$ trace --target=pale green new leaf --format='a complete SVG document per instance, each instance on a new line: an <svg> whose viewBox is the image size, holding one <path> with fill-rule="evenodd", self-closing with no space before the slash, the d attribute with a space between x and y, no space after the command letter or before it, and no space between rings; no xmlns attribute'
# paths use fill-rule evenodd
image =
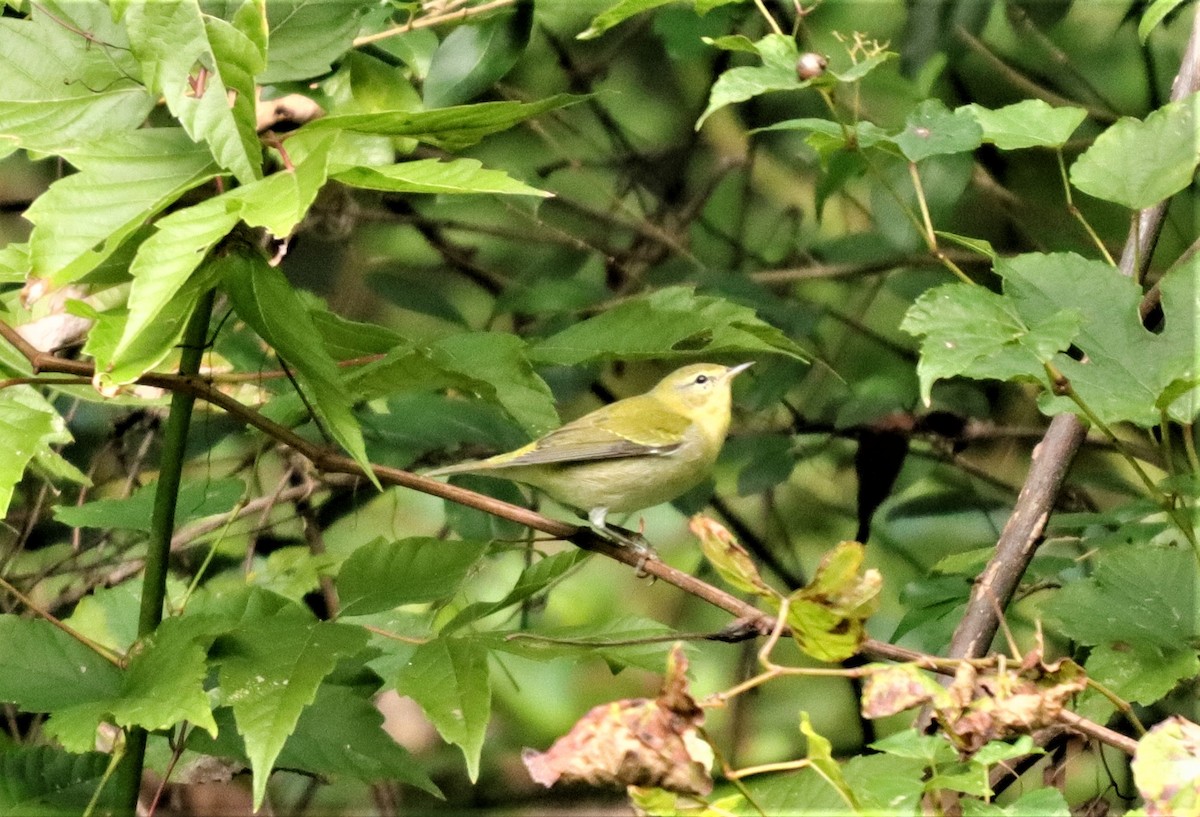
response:
<svg viewBox="0 0 1200 817"><path fill-rule="evenodd" d="M1070 181L1080 190L1088 194L1135 210L1151 206L1186 188L1192 181L1200 155L1200 141L1197 137L1199 91L1180 101L1168 104L1148 115L1144 121L1124 117L1104 131L1070 168Z"/></svg>
<svg viewBox="0 0 1200 817"><path fill-rule="evenodd" d="M459 746L465 756L469 778L474 781L478 778L480 754L491 709L491 696L487 650L471 640L453 638L439 638L417 646L404 670L396 680L396 691L412 698L420 705L444 739Z"/></svg>
<svg viewBox="0 0 1200 817"><path fill-rule="evenodd" d="M915 163L932 156L945 155L972 151L982 143L982 129L970 112L960 109L952 112L938 99L927 99L918 105L906 118L906 128L891 139L908 160Z"/></svg>
<svg viewBox="0 0 1200 817"><path fill-rule="evenodd" d="M1088 115L1085 109L1069 106L1054 108L1041 99L1029 99L991 111L975 103L963 107L975 117L983 131L983 142L995 144L1000 150L1011 150L1034 147L1060 147L1066 142Z"/></svg>
<svg viewBox="0 0 1200 817"><path fill-rule="evenodd" d="M5 453L0 459L0 514L7 511L15 485L19 482L31 460L40 453L54 454L52 445L69 443L72 439L63 420L53 406L31 386L8 386L0 392L0 447Z"/></svg>
<svg viewBox="0 0 1200 817"><path fill-rule="evenodd" d="M98 371L107 372L115 383L128 382L164 359L180 336L200 291L195 273L211 247L231 231L239 219L237 203L226 195L207 200L199 204L170 214L158 222L156 232L141 245L130 269L133 281L129 296L129 315L122 328L120 338L110 350L90 349L96 357ZM152 330L159 342L147 344L143 334Z"/></svg>
<svg viewBox="0 0 1200 817"><path fill-rule="evenodd" d="M168 107L193 139L207 143L218 163L245 184L261 177L262 157L256 131L254 76L266 66L264 21L261 6L249 0L234 13L232 23L203 13L197 0L179 0L175 2L134 3L129 6L124 17L130 38L130 47L141 64L146 85L164 96Z"/></svg>
<svg viewBox="0 0 1200 817"><path fill-rule="evenodd" d="M334 172L332 178L350 186L392 192L436 194L500 194L550 197L554 194L527 185L513 178L503 171L485 168L479 160L464 158L445 161L434 159L419 160L378 167L357 166Z"/></svg>
<svg viewBox="0 0 1200 817"><path fill-rule="evenodd" d="M807 88L812 80L799 80L796 69L799 52L795 39L779 34L768 34L753 45L762 60L762 66L746 66L729 69L719 76L711 89L708 104L694 127L697 131L712 113L730 104L744 101L767 92Z"/></svg>
<svg viewBox="0 0 1200 817"><path fill-rule="evenodd" d="M39 151L53 152L108 135L137 128L154 106L154 97L136 80L137 64L129 56L124 30L113 23L103 3L58 3L48 0L33 7L31 20L0 18L0 141ZM95 44L78 33L85 30L96 37Z"/></svg>
<svg viewBox="0 0 1200 817"><path fill-rule="evenodd" d="M221 690L234 712L238 732L242 735L253 774L253 792L255 809L261 806L270 772L281 749L294 728L304 708L312 703L322 680L333 670L339 658L354 654L366 646L367 636L365 630L329 622L305 621L287 608L271 618L253 620L233 635L235 653L222 661L219 677Z"/></svg>
<svg viewBox="0 0 1200 817"><path fill-rule="evenodd" d="M192 141L181 129L163 128L137 130L119 139L106 138L62 151L64 156L81 171L57 181L29 207L24 216L35 225L30 237L31 276L52 278L57 285L73 281L95 268L148 220L188 190L213 177L217 169L207 148Z"/></svg>

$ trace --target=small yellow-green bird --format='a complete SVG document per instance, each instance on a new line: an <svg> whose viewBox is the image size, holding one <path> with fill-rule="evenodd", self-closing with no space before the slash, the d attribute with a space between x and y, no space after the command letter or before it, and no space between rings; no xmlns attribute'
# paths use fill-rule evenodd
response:
<svg viewBox="0 0 1200 817"><path fill-rule="evenodd" d="M606 524L606 514L636 511L675 499L706 479L726 438L731 416L731 384L734 377L750 366L751 362L731 367L701 362L673 371L646 393L614 402L583 416L514 451L430 471L428 477L467 473L501 477L530 485L567 506L585 511L594 529L623 544L634 544Z"/></svg>

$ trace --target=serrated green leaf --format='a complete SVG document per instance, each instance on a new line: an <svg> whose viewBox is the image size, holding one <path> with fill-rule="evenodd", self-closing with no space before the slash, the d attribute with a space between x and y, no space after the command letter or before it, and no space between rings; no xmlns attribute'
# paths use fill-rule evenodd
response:
<svg viewBox="0 0 1200 817"><path fill-rule="evenodd" d="M332 63L349 50L367 7L361 0L270 0L266 5L269 36L266 68L255 77L261 85L309 79L328 72Z"/></svg>
<svg viewBox="0 0 1200 817"><path fill-rule="evenodd" d="M203 729L215 737L217 730L204 684L209 672L206 650L196 642L189 626L174 618L163 621L156 631L136 648L124 673L121 694L117 700L109 703L109 711L117 725L125 727L139 726L151 731L166 729L185 721Z"/></svg>
<svg viewBox="0 0 1200 817"><path fill-rule="evenodd" d="M460 26L447 35L433 55L423 86L424 101L427 108L432 109L469 102L506 75L513 67L527 46L532 26L534 5L532 0L521 0L511 13L493 17L478 23Z"/></svg>
<svg viewBox="0 0 1200 817"><path fill-rule="evenodd" d="M397 541L378 539L357 549L342 565L337 580L342 615L363 615L393 608L403 604L432 602L452 595L470 570L487 548L487 542L448 541L432 538L411 538Z"/></svg>
<svg viewBox="0 0 1200 817"><path fill-rule="evenodd" d="M809 360L805 353L781 331L758 318L753 310L718 297L695 294L691 287L668 287L645 296L629 299L595 317L588 319L534 345L529 354L532 360L551 364L572 365L593 361L619 359L671 359L694 358L699 354L747 356L762 353L781 354L803 361Z"/></svg>
<svg viewBox="0 0 1200 817"><path fill-rule="evenodd" d="M331 435L372 478L359 425L353 414L351 400L341 382L341 376L335 363L320 341L320 336L305 305L280 271L272 266L257 252L236 250L216 262L222 270L223 289L228 294L237 314L269 344L294 372L296 381L308 403Z"/></svg>
<svg viewBox="0 0 1200 817"><path fill-rule="evenodd" d="M411 137L450 150L456 150L474 144L487 135L506 130L519 123L545 112L573 104L583 98L566 94L560 94L536 102L524 103L507 101L479 103L427 111L398 110L369 113L351 113L327 116L307 123L297 133L331 130L343 130L358 133Z"/></svg>
<svg viewBox="0 0 1200 817"><path fill-rule="evenodd" d="M439 638L417 646L405 669L396 680L397 691L412 698L418 703L445 740L459 746L464 755L470 780L474 782L478 778L480 756L484 737L491 710L491 692L486 649L473 641L453 638Z"/></svg>
<svg viewBox="0 0 1200 817"><path fill-rule="evenodd" d="M217 162L244 184L262 177L262 151L256 133L254 76L265 67L266 22L260 6L252 1L244 2L229 21L203 13L197 0L183 0L167 3L137 3L129 5L124 17L132 51L140 63L147 87L164 97L168 107L192 138L208 144Z"/></svg>
<svg viewBox="0 0 1200 817"><path fill-rule="evenodd" d="M812 726L808 711L800 711L800 730L807 742L806 757L812 766L839 794L852 807L857 807L857 799L853 790L847 783L840 766L832 756L832 745L829 740L815 731Z"/></svg>
<svg viewBox="0 0 1200 817"><path fill-rule="evenodd" d="M1185 549L1138 545L1102 549L1096 556L1093 572L1088 579L1074 582L1060 589L1042 608L1045 615L1058 623L1062 633L1084 645L1118 644L1140 645L1143 650L1158 648L1173 654L1196 635L1194 556Z"/></svg>
<svg viewBox="0 0 1200 817"><path fill-rule="evenodd" d="M1200 141L1197 137L1200 91L1180 101L1168 104L1148 115L1144 121L1125 116L1100 134L1093 143L1070 167L1070 181L1078 189L1090 195L1134 209L1143 209L1168 198L1191 184L1200 156Z"/></svg>
<svg viewBox="0 0 1200 817"><path fill-rule="evenodd" d="M329 622L303 622L287 607L278 616L250 621L233 633L231 639L235 652L222 660L219 675L221 690L234 712L238 731L243 736L253 775L253 791L256 810L261 805L270 771L305 707L312 703L322 680L331 672L339 659L357 652L365 646L368 637L364 630Z"/></svg>
<svg viewBox="0 0 1200 817"><path fill-rule="evenodd" d="M161 128L135 131L118 140L108 138L64 151L65 157L82 172L58 180L28 208L24 216L35 225L30 237L32 276L50 278L58 285L75 280L95 268L148 220L188 190L212 178L217 169L207 148L192 141L181 129Z"/></svg>
<svg viewBox="0 0 1200 817"><path fill-rule="evenodd" d="M872 55L855 63L848 68L840 70L832 68L828 69L827 73L844 83L850 83L858 81L884 63L899 56L896 52L884 51Z"/></svg>
<svg viewBox="0 0 1200 817"><path fill-rule="evenodd" d="M66 429L66 424L51 404L30 386L10 386L0 391L0 445L6 453L0 460L0 513L6 513L15 487L20 480L30 462L40 453L52 454L54 445L70 442L73 438Z"/></svg>
<svg viewBox="0 0 1200 817"><path fill-rule="evenodd" d="M1127 421L1148 427L1161 421L1157 398L1175 382L1197 376L1197 341L1195 317L1200 301L1200 260L1193 259L1172 271L1160 284L1165 326L1157 335L1144 328L1138 311L1142 296L1141 288L1113 267L1069 253L1021 255L998 262L995 269L1004 279L1004 291L1027 323L1036 324L1061 311L1072 311L1080 317L1079 332L1073 341L1089 358L1084 363L1061 353L1054 357L1054 365L1065 375L1080 398L1106 423ZM1194 391L1177 399L1169 408L1172 416L1189 423L1197 410ZM1073 402L1045 393L1041 408L1048 413L1076 410Z"/></svg>
<svg viewBox="0 0 1200 817"><path fill-rule="evenodd" d="M370 699L344 686L323 683L312 705L305 708L276 761L280 767L305 770L322 775L343 775L369 782L398 781L443 798L441 791L407 750L383 730L383 715Z"/></svg>
<svg viewBox="0 0 1200 817"><path fill-rule="evenodd" d="M448 161L425 159L378 167L354 167L333 173L333 178L351 186L382 191L433 194L500 194L550 197L554 194L527 185L513 178L503 171L486 168L476 159L456 159Z"/></svg>
<svg viewBox="0 0 1200 817"><path fill-rule="evenodd" d="M1149 706L1161 700L1184 679L1194 678L1200 671L1200 662L1195 649L1182 645L1171 648L1121 640L1115 640L1106 643L1094 645L1089 653L1085 668L1088 676L1122 699L1130 702ZM1106 720L1116 709L1109 699L1089 689L1081 698L1079 712L1086 717Z"/></svg>
<svg viewBox="0 0 1200 817"><path fill-rule="evenodd" d="M951 112L939 99L926 99L907 116L905 129L891 139L909 161L914 163L933 156L971 152L981 144L983 132L979 124L968 110L961 109Z"/></svg>
<svg viewBox="0 0 1200 817"><path fill-rule="evenodd" d="M128 41L122 27L113 23L104 4L43 2L32 8L31 20L0 18L0 140L33 150L50 152L139 127L154 105L154 97L136 80L137 65L128 55ZM96 38L95 44L77 33L84 30Z"/></svg>
<svg viewBox="0 0 1200 817"><path fill-rule="evenodd" d="M1071 312L1056 312L1034 327L1027 325L1011 301L980 286L961 284L947 284L928 291L912 305L901 324L900 329L923 338L917 370L923 403L930 406L932 383L947 377L964 376L980 379L1029 379L1045 383L1044 362L1050 360L1056 352L1067 347L1079 331L1079 318Z"/></svg>
<svg viewBox="0 0 1200 817"><path fill-rule="evenodd" d="M796 63L800 55L796 42L793 38L778 34L769 34L755 43L755 48L762 60L762 65L737 67L728 70L721 74L711 88L707 107L697 121L694 129L699 130L707 118L714 112L728 105L744 101L765 93L774 91L802 89L811 85L811 80L799 80L796 69Z"/></svg>
<svg viewBox="0 0 1200 817"><path fill-rule="evenodd" d="M990 110L974 103L961 108L970 112L982 128L984 142L993 144L1001 150L1012 150L1034 147L1062 147L1088 115L1085 109L1068 106L1056 108L1039 99L1030 99L994 110Z"/></svg>
<svg viewBox="0 0 1200 817"><path fill-rule="evenodd" d="M675 2L675 0L619 0L619 2L602 12L592 19L587 29L577 35L577 39L584 40L593 39L598 37L611 28L631 17L646 11Z"/></svg>

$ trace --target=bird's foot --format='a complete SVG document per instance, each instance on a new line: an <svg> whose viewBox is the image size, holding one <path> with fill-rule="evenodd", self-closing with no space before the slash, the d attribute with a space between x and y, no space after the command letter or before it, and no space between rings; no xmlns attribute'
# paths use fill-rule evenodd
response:
<svg viewBox="0 0 1200 817"><path fill-rule="evenodd" d="M641 533L617 526L607 525L602 532L609 540L623 547L633 550L638 556L636 567L638 578L643 578L649 575L644 568L647 561L659 559L658 554Z"/></svg>

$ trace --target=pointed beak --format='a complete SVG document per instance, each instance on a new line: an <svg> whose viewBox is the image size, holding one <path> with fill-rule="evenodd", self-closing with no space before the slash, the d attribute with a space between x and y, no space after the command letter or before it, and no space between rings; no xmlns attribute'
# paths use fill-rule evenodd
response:
<svg viewBox="0 0 1200 817"><path fill-rule="evenodd" d="M728 380L732 380L737 375L754 364L753 360L749 362L743 363L729 368L726 373L725 378Z"/></svg>

